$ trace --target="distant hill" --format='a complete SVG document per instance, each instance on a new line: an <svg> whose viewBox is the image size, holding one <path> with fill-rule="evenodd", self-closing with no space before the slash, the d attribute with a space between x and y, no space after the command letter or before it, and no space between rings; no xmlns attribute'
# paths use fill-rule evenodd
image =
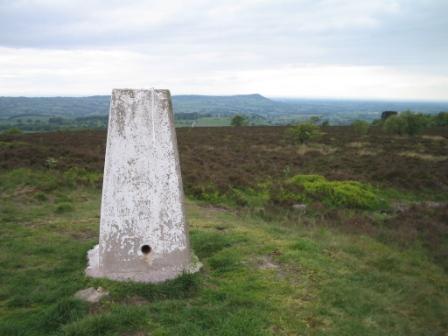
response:
<svg viewBox="0 0 448 336"><path fill-rule="evenodd" d="M6 118L18 116L41 115L49 115L75 118L96 115L107 115L110 101L110 96L91 96L89 97L0 97L0 118ZM264 115L275 114L286 114L294 111L294 107L284 103L271 100L258 94L252 94L248 95L222 96L186 95L173 96L174 113L180 113L219 114L226 115L239 113L244 114L260 114Z"/></svg>
<svg viewBox="0 0 448 336"><path fill-rule="evenodd" d="M298 120L302 120L314 115L330 121L334 124L346 124L355 119L372 120L379 118L381 112L387 110L403 111L409 109L417 112L428 113L437 113L443 111L448 111L448 102L412 102L322 99L270 99L258 94L251 94L247 95L219 96L193 95L179 95L173 96L174 113L179 114L191 114L204 116L225 117L236 114L242 114L249 115L253 118L262 118L276 124L282 124ZM46 117L82 118L94 116L104 116L108 114L110 96L90 96L88 97L0 97L0 119L4 121L15 118Z"/></svg>
<svg viewBox="0 0 448 336"><path fill-rule="evenodd" d="M71 117L73 118L94 115L100 115L107 114L110 100L110 96L91 96L89 97L0 97L0 118L13 117L19 115L45 115Z"/></svg>
<svg viewBox="0 0 448 336"><path fill-rule="evenodd" d="M173 99L174 111L177 113L188 113L195 112L203 114L259 114L263 115L280 114L286 114L294 112L294 107L291 106L282 102L274 101L259 94L251 94L249 95L219 96L191 95L182 95L174 96Z"/></svg>

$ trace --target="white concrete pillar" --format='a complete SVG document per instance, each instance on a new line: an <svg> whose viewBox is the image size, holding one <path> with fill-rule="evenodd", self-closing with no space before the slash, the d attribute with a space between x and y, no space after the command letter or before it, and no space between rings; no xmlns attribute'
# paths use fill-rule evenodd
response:
<svg viewBox="0 0 448 336"><path fill-rule="evenodd" d="M86 272L89 276L102 277L118 280L129 280L143 282L158 282L173 278L184 272L194 272L200 268L200 263L191 254L183 204L183 193L172 107L169 90L143 90L113 89L111 101L103 184L99 244L89 252L89 265Z"/></svg>

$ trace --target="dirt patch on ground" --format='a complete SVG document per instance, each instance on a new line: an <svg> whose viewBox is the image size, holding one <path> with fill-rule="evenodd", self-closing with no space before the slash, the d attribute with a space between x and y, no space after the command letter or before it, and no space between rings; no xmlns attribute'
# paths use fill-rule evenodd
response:
<svg viewBox="0 0 448 336"><path fill-rule="evenodd" d="M125 303L131 305L145 305L151 303L148 300L140 296L135 296L137 295L129 297L125 301Z"/></svg>
<svg viewBox="0 0 448 336"><path fill-rule="evenodd" d="M257 258L256 263L257 268L261 270L279 270L280 267L279 264L275 263L272 258L271 256L263 256L259 258Z"/></svg>

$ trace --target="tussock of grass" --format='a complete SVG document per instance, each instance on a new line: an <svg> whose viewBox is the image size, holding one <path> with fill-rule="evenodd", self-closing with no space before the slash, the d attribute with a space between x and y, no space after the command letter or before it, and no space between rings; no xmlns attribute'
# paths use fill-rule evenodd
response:
<svg viewBox="0 0 448 336"><path fill-rule="evenodd" d="M55 212L62 214L60 213L72 212L74 209L73 205L67 202L63 202L56 205Z"/></svg>
<svg viewBox="0 0 448 336"><path fill-rule="evenodd" d="M337 148L328 145L316 143L313 143L309 144L303 144L298 146L297 150L297 154L302 156L308 153L313 152L317 152L323 155L328 155L333 153L336 152Z"/></svg>
<svg viewBox="0 0 448 336"><path fill-rule="evenodd" d="M421 137L424 139L436 141L447 141L448 139L446 137L438 135L422 135Z"/></svg>
<svg viewBox="0 0 448 336"><path fill-rule="evenodd" d="M365 142L353 141L355 142L351 142L345 145L348 147L353 148L359 148L368 147L369 145L370 144Z"/></svg>
<svg viewBox="0 0 448 336"><path fill-rule="evenodd" d="M448 156L446 155L434 155L421 153L410 151L407 151L399 153L399 155L406 157L414 158L427 161L439 162L443 161L448 160Z"/></svg>

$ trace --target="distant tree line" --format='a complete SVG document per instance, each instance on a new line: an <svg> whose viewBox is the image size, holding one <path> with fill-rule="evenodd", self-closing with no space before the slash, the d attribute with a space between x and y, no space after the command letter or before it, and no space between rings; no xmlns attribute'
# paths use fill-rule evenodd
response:
<svg viewBox="0 0 448 336"><path fill-rule="evenodd" d="M23 116L20 118L16 118L0 121L0 131L5 131L11 129L16 129L27 132L43 132L72 129L103 129L107 127L107 116L93 116L81 117L72 119L60 117L50 117L43 119L32 119L30 115L26 120Z"/></svg>
<svg viewBox="0 0 448 336"><path fill-rule="evenodd" d="M439 127L448 126L448 112L441 112L435 115L426 114L413 112L413 111L408 110L400 113L393 113L383 114L381 119L374 122L374 125L379 125L387 132L392 134L414 136L420 133L426 128L435 126Z"/></svg>

